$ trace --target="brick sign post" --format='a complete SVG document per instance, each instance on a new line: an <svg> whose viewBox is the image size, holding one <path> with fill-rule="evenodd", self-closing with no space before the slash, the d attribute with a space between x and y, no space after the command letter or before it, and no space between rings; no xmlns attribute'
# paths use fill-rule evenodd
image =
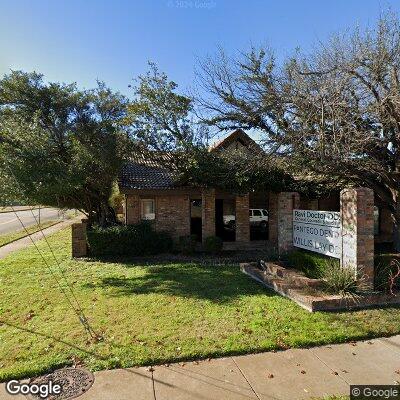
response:
<svg viewBox="0 0 400 400"><path fill-rule="evenodd" d="M372 190L367 188L350 188L340 191L340 213L310 210L299 210L299 194L294 192L284 192L271 195L269 207L270 212L269 229L271 242L277 246L279 254L283 254L297 247L324 254L340 259L341 267L353 268L361 289L374 289L374 194Z"/></svg>
<svg viewBox="0 0 400 400"><path fill-rule="evenodd" d="M88 251L87 246L86 232L87 228L87 220L83 219L81 223L76 223L72 224L72 257L76 258L83 257L87 256Z"/></svg>
<svg viewBox="0 0 400 400"><path fill-rule="evenodd" d="M342 251L341 266L355 268L355 274L362 284L366 289L373 289L374 285L374 194L372 190L367 188L352 188L342 190L340 194L340 201L342 225Z"/></svg>

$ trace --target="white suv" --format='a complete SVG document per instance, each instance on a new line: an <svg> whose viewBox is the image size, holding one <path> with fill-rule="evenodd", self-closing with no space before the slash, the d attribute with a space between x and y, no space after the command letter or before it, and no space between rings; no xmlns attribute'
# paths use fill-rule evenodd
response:
<svg viewBox="0 0 400 400"><path fill-rule="evenodd" d="M262 228L266 228L268 220L268 211L264 209L249 209L250 224L254 225L258 225Z"/></svg>
<svg viewBox="0 0 400 400"><path fill-rule="evenodd" d="M268 211L265 209L249 209L249 216L250 224L254 226L258 226L262 229L266 229L268 220ZM223 216L224 224L231 228L235 228L235 215L227 215Z"/></svg>

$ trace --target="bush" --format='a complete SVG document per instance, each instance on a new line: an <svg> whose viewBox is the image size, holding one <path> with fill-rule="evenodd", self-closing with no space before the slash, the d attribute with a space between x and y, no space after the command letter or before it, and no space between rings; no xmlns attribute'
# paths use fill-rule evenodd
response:
<svg viewBox="0 0 400 400"><path fill-rule="evenodd" d="M330 260L325 260L325 268L323 277L325 282L325 287L326 291L333 294L350 295L355 294L359 289L360 284L360 280L357 282L355 275L355 269L348 267L341 267L338 262L333 262Z"/></svg>
<svg viewBox="0 0 400 400"><path fill-rule="evenodd" d="M197 236L195 235L185 235L187 236L183 236L179 237L178 244L178 251L184 254L192 254L195 252L197 244Z"/></svg>
<svg viewBox="0 0 400 400"><path fill-rule="evenodd" d="M393 290L400 288L400 264L398 260L388 253L384 255L380 255L375 257L375 288L378 290L383 291L387 293L393 293Z"/></svg>
<svg viewBox="0 0 400 400"><path fill-rule="evenodd" d="M223 246L223 242L222 239L216 236L210 236L205 239L203 246L204 250L208 253L212 253L214 254L218 253L222 250Z"/></svg>
<svg viewBox="0 0 400 400"><path fill-rule="evenodd" d="M171 251L173 242L170 236L165 232L156 232L150 222L142 222L135 225L118 225L104 228L95 226L87 232L88 243L90 254L94 256L124 255L135 256L158 254Z"/></svg>
<svg viewBox="0 0 400 400"><path fill-rule="evenodd" d="M297 251L297 250L289 253L285 256L285 260L288 264L288 266L304 272L305 275L310 278L314 278L318 279L323 277L326 266L327 261L335 263L339 266L339 260L333 259L328 258L318 254L305 251Z"/></svg>

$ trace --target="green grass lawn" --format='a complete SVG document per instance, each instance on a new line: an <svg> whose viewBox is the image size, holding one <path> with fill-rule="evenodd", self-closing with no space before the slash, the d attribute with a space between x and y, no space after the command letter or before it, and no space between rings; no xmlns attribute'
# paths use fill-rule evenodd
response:
<svg viewBox="0 0 400 400"><path fill-rule="evenodd" d="M70 258L70 228L51 236L50 242L95 330L104 335L104 342L88 341L80 324L38 254L31 248L17 252L0 261L0 380L37 375L54 368L80 360L92 370L167 362L190 359L256 352L292 347L309 346L400 333L400 309L392 308L343 313L309 313L289 300L273 294L240 272L237 265L225 265L221 266L171 262L163 265L158 261L146 265L142 262L123 262L77 261ZM50 262L51 254L43 241L38 244Z"/></svg>
<svg viewBox="0 0 400 400"><path fill-rule="evenodd" d="M0 247L26 236L27 236L25 229L22 229L17 231L10 233L0 235ZM56 220L52 220L41 223L40 225L34 225L27 227L27 231L31 234L32 234L39 231L41 229L39 228L44 229L55 224L60 221Z"/></svg>

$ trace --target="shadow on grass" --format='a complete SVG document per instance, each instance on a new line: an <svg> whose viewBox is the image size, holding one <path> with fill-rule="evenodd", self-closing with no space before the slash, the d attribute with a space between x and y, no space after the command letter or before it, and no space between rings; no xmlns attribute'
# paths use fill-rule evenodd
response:
<svg viewBox="0 0 400 400"><path fill-rule="evenodd" d="M271 259L271 252L267 250L237 251L233 250L231 251L224 251L218 254L211 254L203 252L198 252L189 255L168 253L163 254L140 256L105 256L92 256L87 259L87 261L124 264L131 266L138 266L160 264L193 263L209 266L224 266L238 264L242 262L246 262L257 261L261 259Z"/></svg>
<svg viewBox="0 0 400 400"><path fill-rule="evenodd" d="M213 266L187 263L188 264L172 264L145 266L141 265L143 272L140 276L128 277L109 277L103 278L99 283L84 285L88 288L113 288L112 296L126 296L142 294L164 294L172 296L189 297L209 300L216 303L223 303L232 301L242 296L256 295L277 296L274 292L270 291L253 281L248 277L241 273L238 265ZM126 264L126 268L135 267L137 264Z"/></svg>

